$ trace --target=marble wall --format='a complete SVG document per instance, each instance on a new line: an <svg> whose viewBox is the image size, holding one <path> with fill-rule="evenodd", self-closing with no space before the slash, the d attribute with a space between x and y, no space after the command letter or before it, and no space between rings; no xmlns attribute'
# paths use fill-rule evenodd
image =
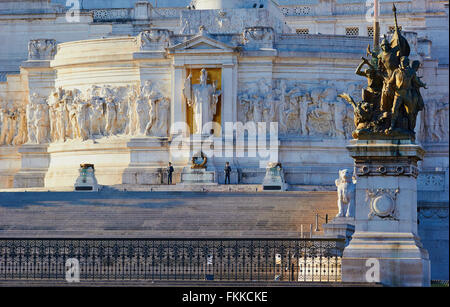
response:
<svg viewBox="0 0 450 307"><path fill-rule="evenodd" d="M352 167L353 162L345 149L353 129L353 109L336 95L346 91L358 101L367 80L355 75L355 70L372 39L368 37L347 37L344 29L351 22L366 30L367 24L363 16L347 18L343 5L328 6L332 1L320 1L321 5L283 3L280 15L267 10L209 11L183 10L176 8L143 9L148 14L137 21L136 7L122 1L108 2L109 10L94 1L82 9L80 23L66 23L65 8L53 1L51 5L24 8L18 4L3 15L7 15L0 38L9 43L0 46L0 64L6 76L0 83L0 187L72 186L77 176L79 163L94 163L99 184L158 184L162 182L162 169L172 160L176 168L175 180L190 158L177 158L170 147L173 137L169 129L172 123L186 120L186 105L181 92L190 69L212 68L222 70L222 122L279 122L279 161L283 164L286 180L292 185L332 187L339 169ZM443 263L440 244L448 243L448 236L437 241L431 238L435 232L448 227L448 141L448 55L442 51L448 48L448 42L442 36L442 20L448 20L448 11L435 1L426 1L426 11L405 1L409 6L400 5L400 24L416 33L406 33L413 47L413 57L423 62L419 74L429 89L422 92L425 102L425 111L421 113L416 130L418 140L427 151L418 181L420 219L423 223L422 234L432 256ZM211 168L222 173L224 161L230 161L233 168L239 170L238 182L261 184L266 170L260 168L259 159L250 157L218 157L211 160ZM385 8L382 19L382 33L388 30L393 18ZM310 35L300 35L292 33L295 28L310 26ZM407 10L417 11L420 17L411 19ZM317 16L329 16L328 21L321 22ZM202 23L191 20L200 15ZM344 5L360 8L360 3ZM36 19L35 12L40 12L42 18ZM248 23L236 23L247 18Z"/></svg>

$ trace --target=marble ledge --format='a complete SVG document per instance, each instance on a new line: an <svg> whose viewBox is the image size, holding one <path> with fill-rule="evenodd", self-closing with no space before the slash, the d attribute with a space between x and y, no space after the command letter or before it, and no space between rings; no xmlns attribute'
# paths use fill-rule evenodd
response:
<svg viewBox="0 0 450 307"><path fill-rule="evenodd" d="M51 68L51 60L29 60L22 62L21 65L22 68Z"/></svg>
<svg viewBox="0 0 450 307"><path fill-rule="evenodd" d="M426 152L421 145L416 144L408 140L351 140L347 148L350 152L350 154L353 158L364 157L416 157L420 160L423 160Z"/></svg>
<svg viewBox="0 0 450 307"><path fill-rule="evenodd" d="M167 57L167 52L165 51L140 51L142 52L137 52L133 53L133 59L136 60L149 59L153 60L157 60L166 59Z"/></svg>

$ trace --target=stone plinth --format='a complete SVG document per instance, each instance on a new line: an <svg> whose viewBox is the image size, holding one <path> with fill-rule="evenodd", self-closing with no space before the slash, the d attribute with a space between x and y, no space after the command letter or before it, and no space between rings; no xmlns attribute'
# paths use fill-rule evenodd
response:
<svg viewBox="0 0 450 307"><path fill-rule="evenodd" d="M120 136L118 137L109 137L81 142L71 140L64 143L54 143L50 145L48 151L51 158L50 166L45 179L45 187L71 187L77 178L79 165L85 163L91 163L96 165L96 176L100 185L117 185L121 184L132 185L141 185L162 184L166 166L170 158L169 157L168 147L166 138L157 138L149 137L133 138L126 136Z"/></svg>
<svg viewBox="0 0 450 307"><path fill-rule="evenodd" d="M46 144L38 145L40 144L26 144L19 148L19 152L22 158L22 162L20 171L15 175L14 180L14 188L20 188L45 187L45 178L50 162L50 157L48 151L48 145Z"/></svg>
<svg viewBox="0 0 450 307"><path fill-rule="evenodd" d="M8 146L2 146L0 149L0 188L12 188L14 185L14 176L20 168L21 164L21 157L18 151L18 147Z"/></svg>
<svg viewBox="0 0 450 307"><path fill-rule="evenodd" d="M122 179L124 184L151 185L165 183L167 182L167 175L166 170L167 164L170 160L169 151L169 144L167 138L145 137L147 138L134 138L129 141L127 145L130 156L130 165L124 170Z"/></svg>
<svg viewBox="0 0 450 307"><path fill-rule="evenodd" d="M189 167L185 167L182 172L181 175L181 184L185 185L200 184L217 184L216 175L215 171L209 171L205 169L192 169Z"/></svg>
<svg viewBox="0 0 450 307"><path fill-rule="evenodd" d="M355 172L357 176L355 232L349 245L344 251L342 262L342 278L344 282L368 282L378 281L389 286L430 286L430 265L428 253L423 247L418 236L417 223L417 179L418 173L417 162L422 160L425 152L421 147L407 140L391 141L353 141L347 148L355 161ZM374 263L379 264L379 276L377 267Z"/></svg>
<svg viewBox="0 0 450 307"><path fill-rule="evenodd" d="M266 170L266 175L263 182L262 187L263 191L286 191L287 189L287 185L284 178L284 172L282 168L280 163L269 163L269 164Z"/></svg>
<svg viewBox="0 0 450 307"><path fill-rule="evenodd" d="M79 171L80 175L77 179L75 185L74 184L75 191L82 191L97 192L99 191L99 187L95 175L95 170L93 165L81 165L81 167Z"/></svg>
<svg viewBox="0 0 450 307"><path fill-rule="evenodd" d="M101 139L94 141L91 140L83 142L79 141L68 141L64 143L54 143L49 146L48 150L50 157L50 165L45 178L45 187L72 187L79 175L79 171L80 164L91 163L96 166L96 177L100 185L113 185L122 184L126 175L126 171L130 164L130 150L127 145L130 140L127 138L112 138L108 139Z"/></svg>
<svg viewBox="0 0 450 307"><path fill-rule="evenodd" d="M338 238L342 238L346 240L346 246L350 241L352 236L355 230L355 222L354 218L340 217L335 217L330 223L322 225L324 232L324 236L329 237Z"/></svg>

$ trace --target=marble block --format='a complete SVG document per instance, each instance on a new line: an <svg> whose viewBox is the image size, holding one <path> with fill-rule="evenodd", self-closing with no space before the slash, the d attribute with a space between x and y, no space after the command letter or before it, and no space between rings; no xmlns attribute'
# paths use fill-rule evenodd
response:
<svg viewBox="0 0 450 307"><path fill-rule="evenodd" d="M216 175L215 171L209 171L205 169L192 169L189 167L185 167L182 172L181 175L181 184L185 184L183 185L190 184L217 184L216 181Z"/></svg>
<svg viewBox="0 0 450 307"><path fill-rule="evenodd" d="M324 232L324 236L329 237L338 238L342 238L346 240L346 245L348 245L355 231L355 219L347 217L336 217L331 222L322 225Z"/></svg>
<svg viewBox="0 0 450 307"><path fill-rule="evenodd" d="M269 163L269 164L266 170L266 174L262 185L262 189L265 191L285 191L287 190L287 186L286 182L284 178L284 173L280 163Z"/></svg>
<svg viewBox="0 0 450 307"><path fill-rule="evenodd" d="M425 152L421 147L408 140L400 141L380 141L354 141L347 147L355 162L355 174L357 174L355 232L349 245L345 248L342 261L342 278L344 282L363 282L378 281L387 286L430 286L430 265L428 253L422 246L417 229L417 179L418 173L417 162L422 160Z"/></svg>
<svg viewBox="0 0 450 307"><path fill-rule="evenodd" d="M21 164L21 157L18 151L18 147L9 146L0 147L0 187L5 188L12 188L14 184L14 177L16 173L20 170Z"/></svg>
<svg viewBox="0 0 450 307"><path fill-rule="evenodd" d="M49 167L50 161L50 157L48 153L48 144L25 144L19 148L19 152L22 158L22 163L20 171L15 175L14 180L14 188L21 188L44 187L45 183L45 177Z"/></svg>
<svg viewBox="0 0 450 307"><path fill-rule="evenodd" d="M98 192L99 190L99 186L96 179L94 166L90 166L86 167L82 166L81 167L79 171L80 175L77 179L75 185L74 184L75 191L81 191Z"/></svg>

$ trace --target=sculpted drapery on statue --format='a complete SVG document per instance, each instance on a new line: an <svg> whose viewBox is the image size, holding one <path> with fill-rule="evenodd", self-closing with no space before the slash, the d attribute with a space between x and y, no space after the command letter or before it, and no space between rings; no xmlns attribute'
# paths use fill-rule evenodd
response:
<svg viewBox="0 0 450 307"><path fill-rule="evenodd" d="M195 129L195 134L202 134L204 125L213 121L213 119L217 112L217 105L222 92L217 90L217 83L209 84L207 83L208 77L207 70L202 68L200 75L200 84L192 84L192 75L189 75L185 82L183 94L189 107L193 108L193 114ZM206 134L210 134L209 130Z"/></svg>
<svg viewBox="0 0 450 307"><path fill-rule="evenodd" d="M0 145L17 146L27 143L32 144L43 144L73 140L82 141L114 136L144 136L167 137L169 133L170 108L171 104L167 92L167 86L159 82L146 81L143 86L130 85L126 86L94 85L84 90L55 88L47 98L37 93L31 93L26 104L16 106L16 105L0 103Z"/></svg>
<svg viewBox="0 0 450 307"><path fill-rule="evenodd" d="M409 43L401 33L397 23L396 9L394 4L393 8L395 19L395 31L390 42L385 37L381 44L381 50L372 52L368 49L368 55L372 55L372 61L363 58L363 60L356 70L356 74L368 78L368 88L363 90L362 101L357 103L350 95L344 93L338 96L345 99L353 106L356 130L352 133L355 139L415 139L415 130L418 113L424 109L424 103L419 89L427 87L416 74L420 66L420 61L410 62L409 57L411 50ZM364 64L369 67L365 72L361 71Z"/></svg>

